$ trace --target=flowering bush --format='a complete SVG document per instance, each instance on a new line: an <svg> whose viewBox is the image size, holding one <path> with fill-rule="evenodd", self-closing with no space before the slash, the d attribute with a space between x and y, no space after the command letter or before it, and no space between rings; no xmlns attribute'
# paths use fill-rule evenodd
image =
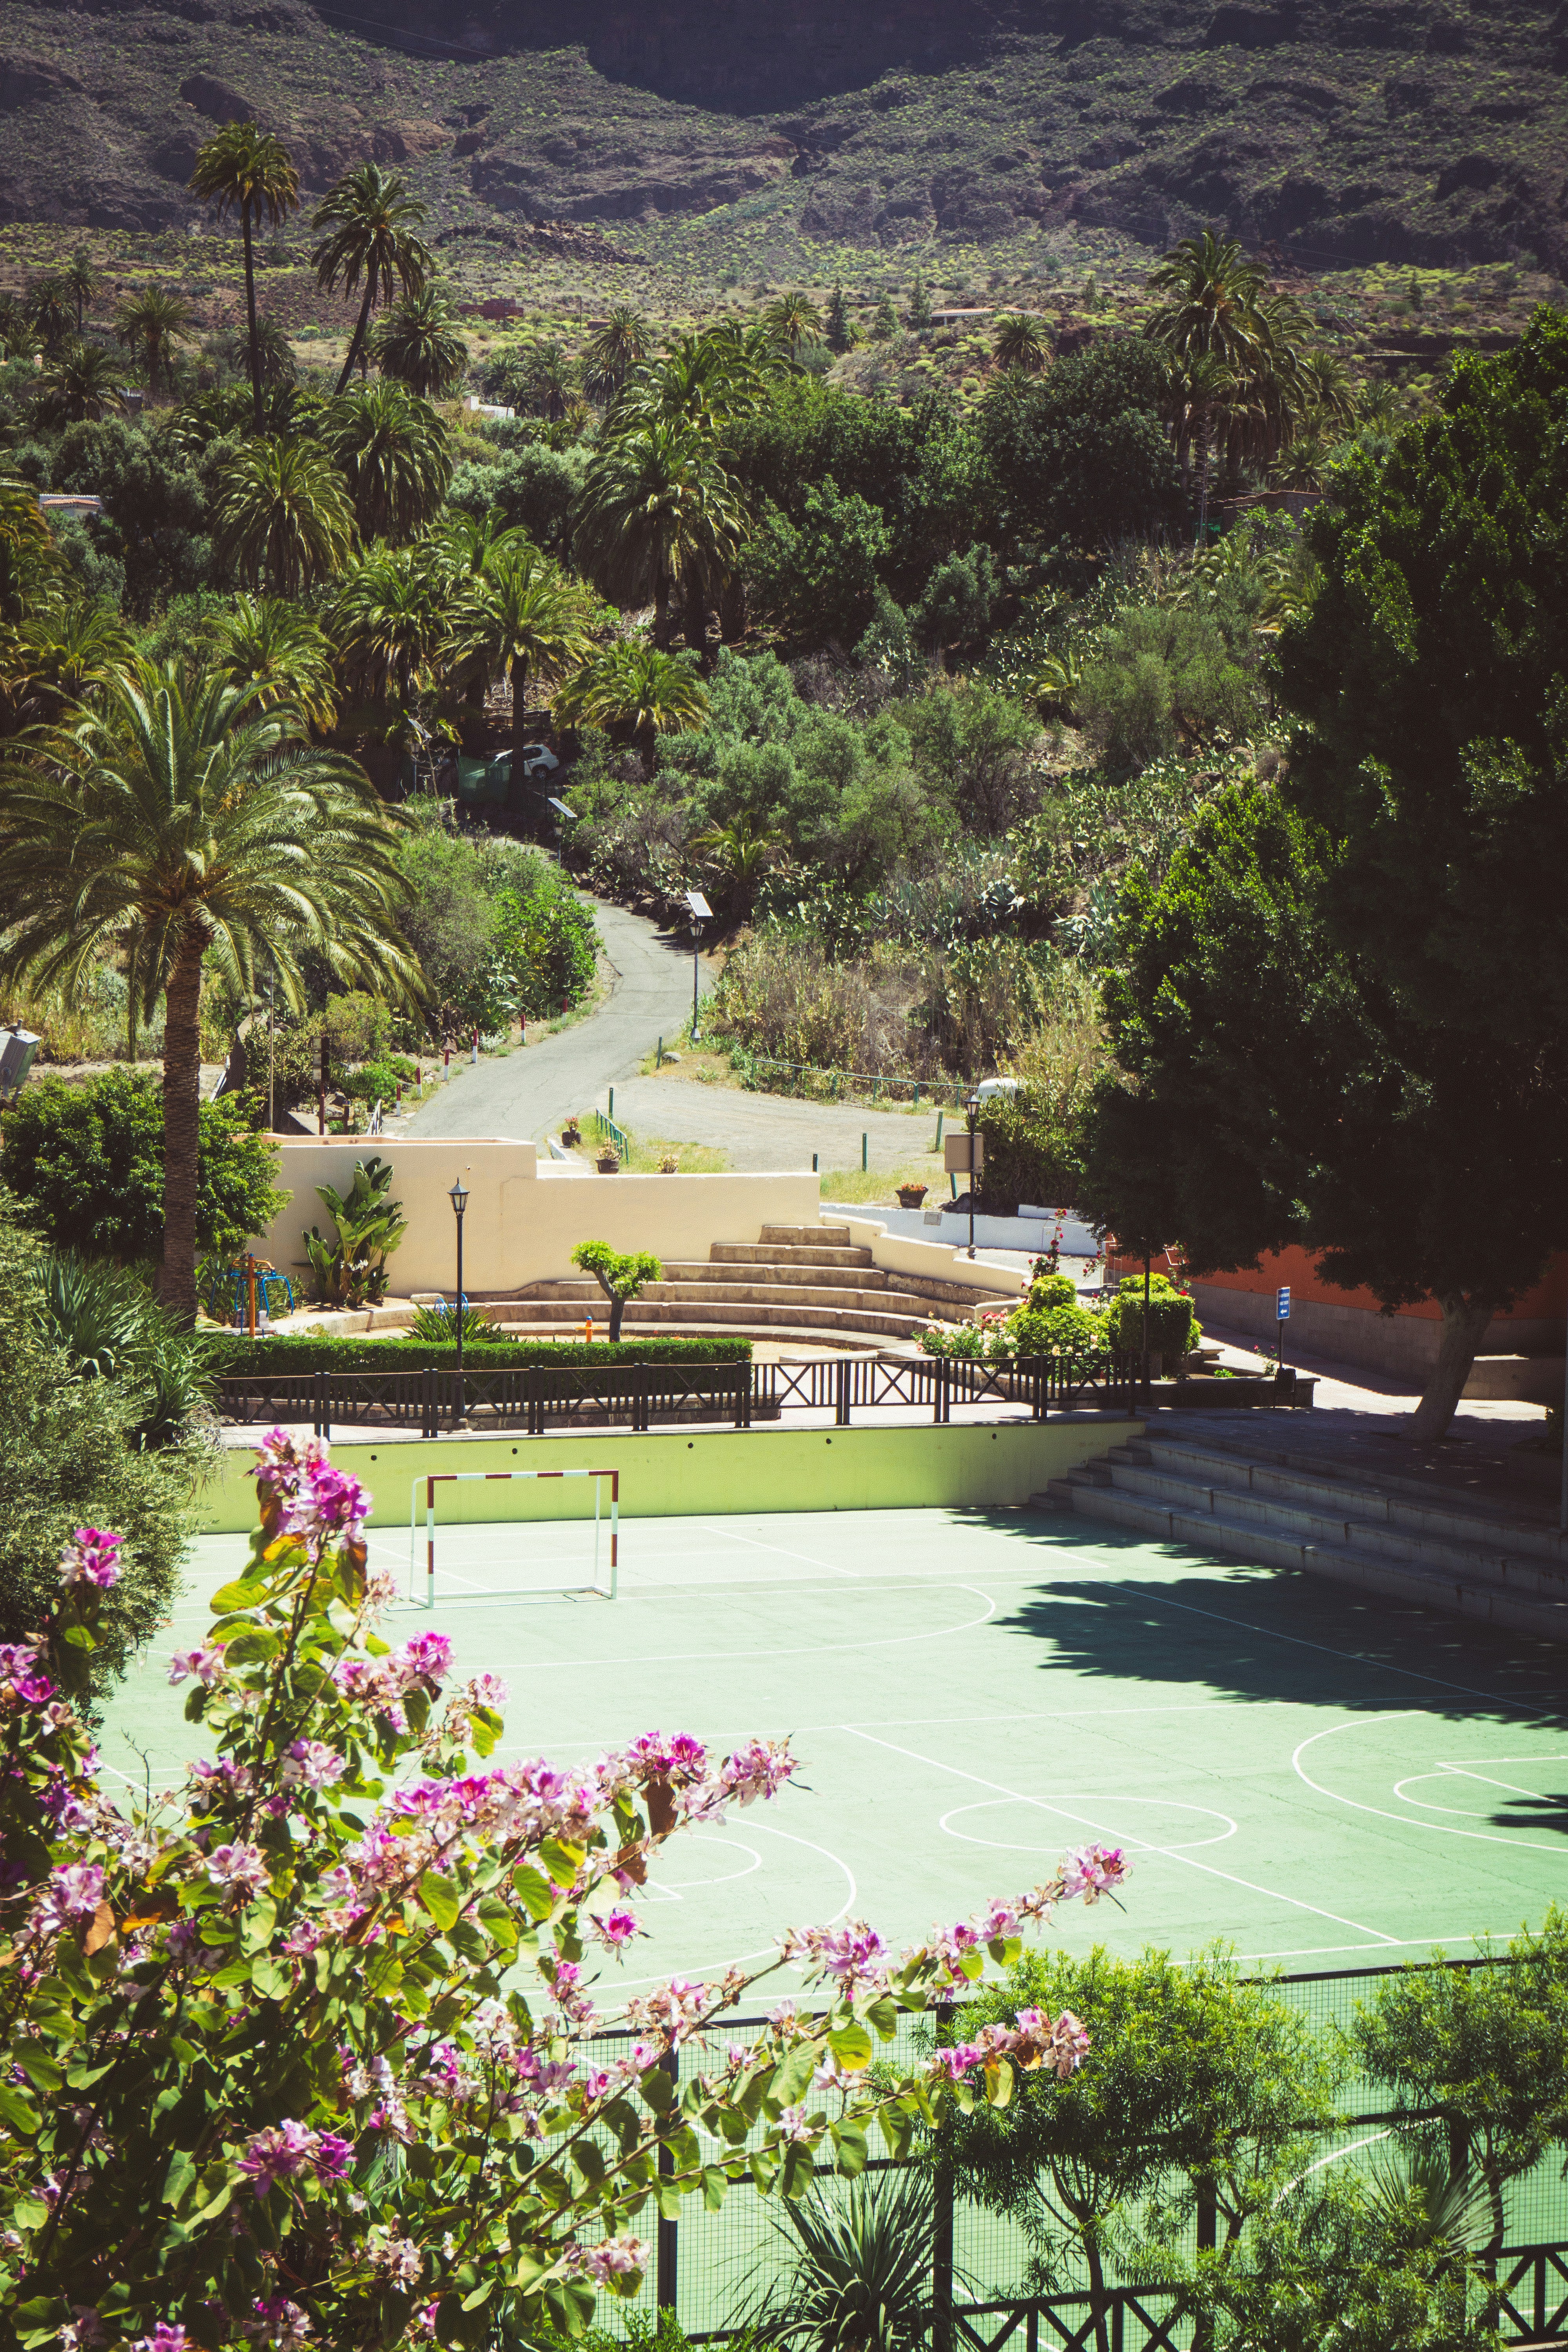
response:
<svg viewBox="0 0 1568 2352"><path fill-rule="evenodd" d="M984 2028L890 2086L867 2071L901 2011L943 2007L1064 1899L1097 1900L1125 1875L1119 1853L1088 1847L1046 1884L895 1957L864 1923L789 1933L764 1967L697 1983L679 1977L619 2006L627 2039L597 2046L593 1959L621 1954L639 1932L635 1895L666 1838L776 1793L795 1769L785 1745L753 1740L722 1759L689 1737L650 1733L580 1770L534 1761L481 1769L501 1734L500 1689L487 1676L451 1690L451 1643L432 1631L395 1644L374 1630L387 1582L365 1574L363 1489L275 1431L258 1457L261 1524L245 1575L217 1593L210 1633L169 1667L215 1748L179 1789L122 1811L107 1798L71 1696L86 1685L98 1613L118 1574L118 1538L86 1528L66 1553L55 1612L42 1635L0 1649L3 2069L0 2078L0 2346L100 2346L141 2352L491 2343L502 2325L583 2332L598 2292L636 2294L648 2252L631 2225L695 2192L715 2207L736 2179L798 2196L819 2167L858 2173L874 2124L892 2153L946 2112L1007 2099L1019 2071L1070 2074L1088 2043L1077 2018L1032 2011ZM715 2046L707 2032L759 1976L788 1964L800 1973L813 2008L783 2000L758 2039ZM712 2057L678 2093L668 2062L687 2042Z"/></svg>

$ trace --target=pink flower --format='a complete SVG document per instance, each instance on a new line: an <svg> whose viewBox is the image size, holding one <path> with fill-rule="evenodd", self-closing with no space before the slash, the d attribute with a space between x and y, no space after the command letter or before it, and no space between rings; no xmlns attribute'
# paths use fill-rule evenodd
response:
<svg viewBox="0 0 1568 2352"><path fill-rule="evenodd" d="M183 2325L158 2321L151 2335L133 2341L130 2352L185 2352L190 2341L187 2331Z"/></svg>
<svg viewBox="0 0 1568 2352"><path fill-rule="evenodd" d="M452 1644L450 1638L435 1633L416 1635L393 1654L387 1663L405 1690L423 1683L434 1693L451 1670Z"/></svg>
<svg viewBox="0 0 1568 2352"><path fill-rule="evenodd" d="M192 1675L197 1676L205 1687L210 1687L224 1671L223 1648L216 1646L198 1646L187 1651L175 1653L171 1656L167 1678L170 1685L176 1685Z"/></svg>
<svg viewBox="0 0 1568 2352"><path fill-rule="evenodd" d="M584 2266L596 2282L602 2284L620 2276L640 2275L647 2267L648 2251L646 2242L633 2236L624 2234L583 2250Z"/></svg>
<svg viewBox="0 0 1568 2352"><path fill-rule="evenodd" d="M943 2073L952 2080L957 2081L974 2065L983 2062L986 2053L976 2043L969 2042L941 2049L935 2053L932 2062L933 2068Z"/></svg>
<svg viewBox="0 0 1568 2352"><path fill-rule="evenodd" d="M591 1915L592 1925L604 1943L611 1948L619 1949L642 1932L635 1915L626 1906L616 1906L603 1916Z"/></svg>
<svg viewBox="0 0 1568 2352"><path fill-rule="evenodd" d="M345 2177L352 2166L355 2152L353 2141L331 2133L317 2134L312 2161L317 2177L323 2179L336 2179Z"/></svg>
<svg viewBox="0 0 1568 2352"><path fill-rule="evenodd" d="M1080 1896L1087 1905L1093 1905L1102 1893L1110 1892L1126 1878L1130 1868L1121 1850L1091 1843L1068 1855L1063 1866L1063 1894L1068 1900Z"/></svg>
<svg viewBox="0 0 1568 2352"><path fill-rule="evenodd" d="M62 1556L59 1576L60 1584L69 1587L85 1582L104 1590L113 1587L122 1574L118 1557L124 1539L117 1533L105 1529L79 1528Z"/></svg>
<svg viewBox="0 0 1568 2352"><path fill-rule="evenodd" d="M285 1787L305 1786L313 1790L321 1788L338 1780L345 1769L342 1759L324 1742L300 1738L292 1743L282 1764L280 1777Z"/></svg>
<svg viewBox="0 0 1568 2352"><path fill-rule="evenodd" d="M226 1889L232 1899L243 1901L265 1889L270 1883L270 1870L262 1851L254 1844L238 1843L220 1844L206 1859L206 1872L211 1883Z"/></svg>
<svg viewBox="0 0 1568 2352"><path fill-rule="evenodd" d="M288 2120L279 2126L270 2126L252 2137L238 2162L238 2170L250 2181L257 2201L262 2201L278 2181L295 2179L309 2168L314 2150L315 2135L297 2120Z"/></svg>
<svg viewBox="0 0 1568 2352"><path fill-rule="evenodd" d="M104 1874L100 1865L74 1864L53 1870L32 1912L30 1924L36 1930L49 1936L93 1916L103 1898Z"/></svg>
<svg viewBox="0 0 1568 2352"><path fill-rule="evenodd" d="M784 2109L779 2119L779 2128L782 2137L788 2142L808 2142L815 2137L814 2128L804 2106L796 2105Z"/></svg>

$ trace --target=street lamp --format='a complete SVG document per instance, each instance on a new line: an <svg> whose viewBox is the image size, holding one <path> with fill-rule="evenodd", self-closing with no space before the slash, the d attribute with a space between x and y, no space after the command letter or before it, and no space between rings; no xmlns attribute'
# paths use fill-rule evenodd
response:
<svg viewBox="0 0 1568 2352"><path fill-rule="evenodd" d="M465 1311L463 1249L463 1221L468 1196L458 1177L448 1193L456 1218L457 1240L457 1349L455 1420L460 1423L465 1418L463 1360L464 1315Z"/></svg>
<svg viewBox="0 0 1568 2352"><path fill-rule="evenodd" d="M975 1193L979 1170L976 1150L977 1120L979 1101L978 1089L971 1091L965 1101L969 1140L969 1236L968 1257L973 1261L975 1255Z"/></svg>
<svg viewBox="0 0 1568 2352"><path fill-rule="evenodd" d="M685 893L686 902L692 919L693 938L693 1008L691 1034L693 1045L698 1041L699 993L700 923L711 918L711 909L704 895L696 889L689 889Z"/></svg>

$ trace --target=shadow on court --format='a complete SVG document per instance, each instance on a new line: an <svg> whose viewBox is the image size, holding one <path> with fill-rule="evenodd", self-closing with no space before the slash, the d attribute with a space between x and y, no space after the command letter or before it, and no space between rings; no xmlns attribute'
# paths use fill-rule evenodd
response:
<svg viewBox="0 0 1568 2352"><path fill-rule="evenodd" d="M1527 1713L1545 1725L1568 1727L1568 1657L1560 1644L1502 1633L1469 1621L1368 1595L1310 1574L1215 1559L1185 1547L1036 1514L979 1509L954 1515L1039 1553L1043 1581L997 1623L1040 1644L1039 1666L1165 1685L1194 1685L1244 1702L1312 1701L1382 1710L1403 1701L1465 1721L1494 1710L1504 1720ZM1098 1573L1084 1575L1084 1552L1093 1549ZM1064 1555L1060 1580L1051 1575L1051 1554Z"/></svg>

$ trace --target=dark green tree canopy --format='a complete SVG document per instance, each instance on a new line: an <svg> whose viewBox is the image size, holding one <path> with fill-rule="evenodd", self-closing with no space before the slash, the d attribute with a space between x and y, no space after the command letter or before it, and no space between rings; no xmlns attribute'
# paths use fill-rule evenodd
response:
<svg viewBox="0 0 1568 2352"><path fill-rule="evenodd" d="M1542 310L1514 352L1460 362L1435 412L1398 434L1387 457L1358 454L1340 472L1310 530L1324 580L1307 614L1282 634L1279 661L1284 698L1300 721L1291 749L1289 797L1342 845L1330 908L1344 945L1372 961L1422 1021L1527 1053L1568 1033L1568 895L1563 885L1568 827L1568 316Z"/></svg>

